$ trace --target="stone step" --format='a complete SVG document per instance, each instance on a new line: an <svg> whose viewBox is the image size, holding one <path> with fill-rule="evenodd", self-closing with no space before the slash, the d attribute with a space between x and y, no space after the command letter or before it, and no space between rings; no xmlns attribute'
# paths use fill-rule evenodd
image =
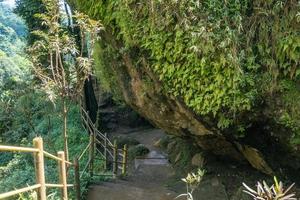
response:
<svg viewBox="0 0 300 200"><path fill-rule="evenodd" d="M88 200L100 200L98 199L105 200L173 200L177 195L174 193L159 187L147 188L147 189L136 186L131 185L131 183L125 182L120 182L116 183L106 183L99 185L94 185L90 187L88 195ZM184 198L180 199L179 197L178 200L183 200Z"/></svg>
<svg viewBox="0 0 300 200"><path fill-rule="evenodd" d="M135 169L138 169L140 166L145 165L157 165L168 166L170 165L169 161L166 156L163 153L153 150L146 155L147 156L135 158L134 163Z"/></svg>

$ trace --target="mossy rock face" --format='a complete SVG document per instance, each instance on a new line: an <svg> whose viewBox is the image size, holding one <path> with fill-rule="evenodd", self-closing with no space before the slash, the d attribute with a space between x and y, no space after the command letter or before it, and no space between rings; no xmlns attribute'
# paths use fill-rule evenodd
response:
<svg viewBox="0 0 300 200"><path fill-rule="evenodd" d="M107 88L119 96L136 111L157 127L162 129L169 134L195 141L197 146L216 155L236 160L242 163L250 158L236 148L235 142L242 142L264 153L278 140L280 146L287 147L299 155L300 133L299 102L300 91L298 85L300 76L299 69L299 24L296 17L299 10L297 0L282 2L273 0L237 1L215 1L205 0L198 4L193 1L147 1L141 4L131 1L69 0L71 7L83 12L95 19L101 20L105 28L97 45L96 58L99 80L106 80ZM261 146L257 143L247 144L254 136L252 129L256 129L256 124L262 124L259 133L262 143L266 144L273 138L272 145ZM281 148L275 148L270 151L272 155L279 155ZM271 160L280 165L282 160L279 156Z"/></svg>
<svg viewBox="0 0 300 200"><path fill-rule="evenodd" d="M130 147L129 150L128 155L129 153L129 159L132 160L137 157L144 156L150 152L150 151L146 146L142 144L138 144L138 145Z"/></svg>
<svg viewBox="0 0 300 200"><path fill-rule="evenodd" d="M118 148L123 148L126 143L130 148L130 146L134 146L140 144L140 142L133 138L125 136L117 136L112 139L117 141L117 144Z"/></svg>
<svg viewBox="0 0 300 200"><path fill-rule="evenodd" d="M177 170L185 174L187 172L188 172L194 168L196 166L192 166L192 159L195 154L199 152L199 149L194 145L192 141L185 140L178 137L166 137L161 139L160 143L160 147L166 150L169 159L176 169Z"/></svg>

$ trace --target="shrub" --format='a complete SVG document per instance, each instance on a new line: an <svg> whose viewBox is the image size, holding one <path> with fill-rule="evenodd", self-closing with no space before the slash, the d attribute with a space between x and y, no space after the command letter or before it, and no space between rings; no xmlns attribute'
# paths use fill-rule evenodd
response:
<svg viewBox="0 0 300 200"><path fill-rule="evenodd" d="M134 146L129 148L129 159L133 160L134 158L139 156L143 156L149 153L150 151L145 145L141 144Z"/></svg>
<svg viewBox="0 0 300 200"><path fill-rule="evenodd" d="M205 170L199 169L198 169L197 173L188 173L187 177L182 179L182 181L186 183L187 192L176 197L176 199L180 197L185 196L187 197L187 200L193 200L193 195L192 195L194 191L199 185L202 180L203 177L205 173Z"/></svg>

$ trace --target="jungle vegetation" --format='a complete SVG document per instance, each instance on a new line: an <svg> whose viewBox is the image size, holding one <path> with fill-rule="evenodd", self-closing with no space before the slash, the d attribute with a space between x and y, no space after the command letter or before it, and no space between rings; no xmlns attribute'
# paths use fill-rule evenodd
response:
<svg viewBox="0 0 300 200"><path fill-rule="evenodd" d="M249 161L251 165L268 174L274 173L263 159L266 159L275 168L284 165L299 170L300 132L300 105L298 100L300 96L299 82L300 78L299 62L300 58L300 0L211 0L195 1L187 0L145 1L135 0L117 1L95 0L68 0L72 9L77 9L103 24L105 31L100 33L101 40L96 43L93 49L94 69L102 88L113 94L115 100L125 102L156 126L173 135L183 138L188 138L193 141L192 145L215 154L241 161ZM40 0L17 0L16 12L25 20L23 21L9 9L0 6L0 104L0 142L27 145L33 136L39 134L45 136L48 146L54 150L62 147L64 142L56 136L62 132L64 124L59 121L64 103L52 103L47 97L47 93L39 87L40 81L30 70L31 64L24 53L24 46L33 44L44 35L48 27L34 14L48 10ZM69 128L70 148L79 148L78 142L86 140L76 132L80 131L78 109L75 103L68 99L69 113ZM13 172L17 174L16 163L30 161L19 156L0 156L5 165L1 168L0 177ZM0 186L14 181L17 175L3 180ZM275 153L284 149L284 155ZM289 162L290 155L295 162ZM32 34L38 30L40 34Z"/></svg>
<svg viewBox="0 0 300 200"><path fill-rule="evenodd" d="M35 72L37 63L34 63L33 54L28 52L30 46L34 45L40 38L33 31L41 33L46 27L42 25L41 15L38 16L41 7L46 9L48 5L35 1L17 1L17 6L14 10L4 4L0 3L0 106L0 140L1 144L20 146L31 146L33 138L37 136L43 136L45 148L50 152L56 152L64 149L65 144L64 139L61 135L65 131L64 127L68 126L68 139L70 154L72 158L86 146L88 142L88 137L81 123L79 105L70 98L65 100L65 102L55 101L49 97L49 90L45 90L41 81ZM29 184L33 184L35 180L33 157L27 154L22 154L0 153L0 193L10 191L16 188L21 188ZM45 163L47 167L46 172L49 181L54 182L58 180L57 173L57 163L53 161L49 160ZM49 199L58 199L59 190L54 189L49 192ZM34 199L34 193L22 196L23 199ZM70 119L66 122L62 121L64 115ZM40 23L33 26L29 20ZM25 21L14 13L15 12L24 17ZM39 61L39 64L46 65L46 62ZM28 8L33 9L28 14ZM61 113L67 108L67 113Z"/></svg>
<svg viewBox="0 0 300 200"><path fill-rule="evenodd" d="M279 149L277 145L289 152L298 152L300 142L299 99L300 19L300 2L296 0L231 0L223 1L215 0L193 1L186 0L150 1L145 2L136 0L122 1L88 1L70 0L72 6L77 8L94 18L102 21L106 30L98 46L96 58L100 79L107 89L124 100L154 124L172 134L193 138L198 146L220 155L230 155L236 159L241 152L246 158L244 144L254 147L265 153ZM239 153L235 151L237 142L243 145L237 146ZM117 81L119 86L117 91L115 85ZM278 154L273 152L271 157ZM269 148L275 144L276 148ZM157 109L154 114L152 109Z"/></svg>

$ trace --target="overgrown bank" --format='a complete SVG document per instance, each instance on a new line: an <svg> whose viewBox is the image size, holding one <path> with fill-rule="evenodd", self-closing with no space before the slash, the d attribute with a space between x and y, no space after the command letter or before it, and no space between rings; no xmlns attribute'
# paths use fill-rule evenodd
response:
<svg viewBox="0 0 300 200"><path fill-rule="evenodd" d="M299 21L299 2L295 0L283 1L274 0L266 1L257 0L221 1L166 1L160 2L152 1L144 2L134 1L118 2L96 1L71 1L72 5L104 23L106 30L98 47L97 60L101 60L96 68L102 72L101 78L112 92L123 98L130 105L154 124L172 134L193 139L201 148L239 160L245 157L254 166L267 173L271 173L266 164L262 162L255 150L243 144L249 144L267 154L264 150L270 147L259 146L253 139L254 129L266 145L272 143L271 153L282 147L286 150L287 154L298 151L299 129L299 122L298 118L299 106L296 100L299 95L298 81L300 76L298 72L300 54ZM277 163L281 159L275 158ZM241 146L235 145L240 142Z"/></svg>

